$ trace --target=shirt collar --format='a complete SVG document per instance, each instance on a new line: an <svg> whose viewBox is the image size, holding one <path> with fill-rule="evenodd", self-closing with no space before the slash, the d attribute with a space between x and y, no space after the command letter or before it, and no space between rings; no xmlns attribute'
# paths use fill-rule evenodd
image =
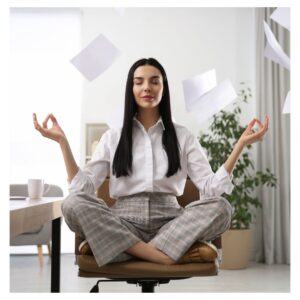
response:
<svg viewBox="0 0 300 300"><path fill-rule="evenodd" d="M162 129L165 130L165 126L164 125L161 116L158 120L151 128L154 128L158 126L161 126ZM135 123L136 124L140 127L143 128L143 126L140 122L136 117L135 115L133 118L133 119Z"/></svg>

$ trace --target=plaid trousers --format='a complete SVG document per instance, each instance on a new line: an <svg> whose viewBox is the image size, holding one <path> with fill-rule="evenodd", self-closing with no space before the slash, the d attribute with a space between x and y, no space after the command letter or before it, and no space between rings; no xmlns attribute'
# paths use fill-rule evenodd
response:
<svg viewBox="0 0 300 300"><path fill-rule="evenodd" d="M211 197L192 202L184 208L179 205L175 196L161 193L149 193L145 192L134 195L119 198L112 207L108 207L104 201L94 196L80 192L71 194L63 201L62 210L65 220L70 229L85 238L89 244L99 267L110 262L118 262L133 259L131 255L127 254L126 250L140 241L149 242L177 262L195 241L201 240L210 241L217 237L230 227L232 212L232 207L226 199L221 197Z"/></svg>

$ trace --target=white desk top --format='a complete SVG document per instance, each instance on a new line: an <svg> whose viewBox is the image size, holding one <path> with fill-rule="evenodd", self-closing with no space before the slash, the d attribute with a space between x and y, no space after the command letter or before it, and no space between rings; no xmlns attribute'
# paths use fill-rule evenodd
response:
<svg viewBox="0 0 300 300"><path fill-rule="evenodd" d="M39 226L52 220L62 216L61 206L63 199L62 197L45 197L39 200L32 200L28 199L24 200L10 200L10 236L13 237Z"/></svg>

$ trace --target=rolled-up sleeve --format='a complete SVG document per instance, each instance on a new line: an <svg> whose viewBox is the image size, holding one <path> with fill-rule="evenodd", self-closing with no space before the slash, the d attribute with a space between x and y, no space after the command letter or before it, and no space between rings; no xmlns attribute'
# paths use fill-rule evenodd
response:
<svg viewBox="0 0 300 300"><path fill-rule="evenodd" d="M104 134L99 142L91 159L91 161L86 164L84 168L79 168L77 173L72 180L69 185L69 193L78 192L84 192L88 194L95 194L98 187L102 184L105 179L109 174L110 170L110 162L109 139L109 135L107 130Z"/></svg>
<svg viewBox="0 0 300 300"><path fill-rule="evenodd" d="M232 177L226 170L223 165L218 169L216 173L213 172L210 165L206 155L203 149L200 144L192 133L189 133L186 142L186 147L185 147L187 158L187 173L190 178L200 191L201 196L207 197L214 196L219 196L224 193L229 194L233 191Z"/></svg>

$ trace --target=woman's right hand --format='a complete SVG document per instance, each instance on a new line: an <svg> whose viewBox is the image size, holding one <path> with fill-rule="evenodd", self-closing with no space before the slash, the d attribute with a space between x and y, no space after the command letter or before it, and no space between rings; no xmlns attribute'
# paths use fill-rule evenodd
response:
<svg viewBox="0 0 300 300"><path fill-rule="evenodd" d="M39 123L38 123L36 114L34 112L33 117L33 121L35 129L41 133L41 135L45 137L53 140L59 143L65 139L66 139L66 137L64 133L53 114L48 114L43 123L41 127ZM52 122L52 127L48 129L48 121L51 120Z"/></svg>

